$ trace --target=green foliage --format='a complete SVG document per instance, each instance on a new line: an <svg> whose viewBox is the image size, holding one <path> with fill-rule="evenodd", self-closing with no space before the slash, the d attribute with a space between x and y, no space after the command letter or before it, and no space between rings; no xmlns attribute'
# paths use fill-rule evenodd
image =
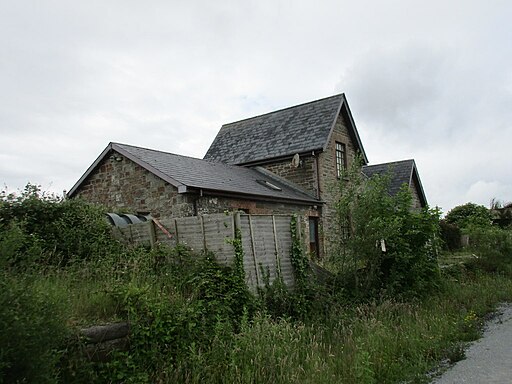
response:
<svg viewBox="0 0 512 384"><path fill-rule="evenodd" d="M24 382L51 383L57 382L58 374L57 364L62 352L60 348L64 345L64 341L68 334L62 309L49 295L34 288L29 279L11 276L0 271L0 383L20 383Z"/></svg>
<svg viewBox="0 0 512 384"><path fill-rule="evenodd" d="M461 229L466 229L471 226L484 227L489 227L491 224L492 216L490 210L483 206L469 202L469 203L455 207L448 212L445 218L446 222L456 225Z"/></svg>
<svg viewBox="0 0 512 384"><path fill-rule="evenodd" d="M454 224L449 223L445 220L440 220L439 225L440 223L440 234L443 241L443 245L445 249L451 252L461 249L462 245L461 244L461 232L458 226Z"/></svg>
<svg viewBox="0 0 512 384"><path fill-rule="evenodd" d="M0 249L2 253L1 266L24 269L39 264L58 266L62 266L72 261L100 258L105 254L111 252L116 245L112 239L109 224L105 221L103 209L79 200L63 200L55 196L42 193L39 187L28 184L20 195L8 194L4 191L0 193Z"/></svg>
<svg viewBox="0 0 512 384"><path fill-rule="evenodd" d="M473 226L469 228L470 246L477 258L472 260L469 266L478 268L490 273L502 273L512 278L512 231L496 227L483 227Z"/></svg>
<svg viewBox="0 0 512 384"><path fill-rule="evenodd" d="M9 257L0 276L0 382L191 383L218 382L252 383L335 382L393 383L400 382L422 382L425 373L446 357L456 360L463 356L463 343L478 336L484 315L499 302L512 300L512 281L509 267L512 245L510 235L491 227L471 235L477 263L439 280L435 255L438 212L429 210L410 211L410 195L404 190L396 198L386 195L386 176L342 189L353 198L340 199L351 209L337 212L338 218L351 236L339 237L343 253L333 255L339 282L348 275L353 276L351 288L359 292L389 295L369 297L362 303L349 302L339 285L317 284L299 238L295 218L291 225L293 240L291 258L297 279L292 291L278 280L263 290L259 302L244 285L243 250L239 232L233 241L236 262L231 266L219 266L212 254L196 255L184 247L136 248L105 244L103 232L93 229L97 217L100 230L104 226L100 209L59 201L47 202L40 196L30 203L5 196L1 199L0 250ZM113 353L110 362L85 364L78 353L82 347L67 337L66 327L87 325L112 320L129 320L131 327L130 346L127 351ZM89 256L72 249L56 248L53 227L34 218L45 208L52 213L55 222L60 222L65 234L81 233L86 246L89 238L102 244L101 249L91 247ZM390 295L415 296L430 292L421 302L389 299ZM70 221L80 209L94 218ZM70 211L69 219L55 213L63 206ZM375 246L386 240L386 254ZM436 292L431 288L438 285L443 290ZM499 273L491 276L481 270Z"/></svg>
<svg viewBox="0 0 512 384"><path fill-rule="evenodd" d="M439 211L432 209L412 210L412 195L405 184L396 196L388 195L389 175L376 175L368 179L364 179L356 162L341 179L338 187L339 199L336 205L335 223L331 231L331 238L335 245L330 254L330 262L338 273L341 281L349 281L348 288L358 296L372 296L385 292L391 295L423 296L435 289L439 282L439 273L437 261L437 244L439 237Z"/></svg>
<svg viewBox="0 0 512 384"><path fill-rule="evenodd" d="M119 354L115 360L103 368L103 375L125 382L157 382L166 378L170 369L180 363L189 359L191 352L207 348L218 333L218 328L229 330L229 334L240 328L243 320L254 308L253 298L248 291L246 286L240 284L240 272L235 268L219 266L209 254L199 257L181 249L179 260L174 260L170 254L168 260L176 271L170 273L173 279L169 281L170 286L163 284L160 289L163 294L154 291L152 285L136 283L124 284L118 287L114 293L119 299L131 325L130 351ZM180 270L180 276L175 272Z"/></svg>
<svg viewBox="0 0 512 384"><path fill-rule="evenodd" d="M310 270L309 265L308 259L304 252L300 234L297 232L299 231L297 223L297 215L293 215L291 219L290 228L291 232L292 244L290 259L294 272L295 282L299 288L307 284Z"/></svg>

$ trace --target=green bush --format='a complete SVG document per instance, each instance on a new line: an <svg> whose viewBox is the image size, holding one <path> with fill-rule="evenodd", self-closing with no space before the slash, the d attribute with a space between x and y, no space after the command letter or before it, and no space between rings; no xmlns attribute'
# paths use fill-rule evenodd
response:
<svg viewBox="0 0 512 384"><path fill-rule="evenodd" d="M0 247L2 251L2 260L0 265L4 266L25 268L36 264L43 265L63 266L72 261L100 258L109 253L118 251L116 243L111 236L111 229L105 218L103 209L80 200L64 200L55 196L43 193L38 186L28 184L22 194L8 194L4 191L0 193Z"/></svg>
<svg viewBox="0 0 512 384"><path fill-rule="evenodd" d="M117 354L113 361L101 368L103 377L107 383L113 377L122 382L158 382L166 379L175 366L188 361L191 354L209 349L213 339L221 333L226 337L231 337L240 328L243 321L252 315L256 307L255 298L249 291L236 268L218 265L211 254L196 255L182 247L175 249L163 247L150 251L139 249L133 257L148 260L153 265L145 269L146 279L141 281L140 276L130 275L111 292L116 302L120 303L122 316L130 322L131 331L129 351ZM161 268L153 268L154 263L158 263ZM180 376L179 381L186 380Z"/></svg>
<svg viewBox="0 0 512 384"><path fill-rule="evenodd" d="M439 234L439 212L434 209L426 209L418 210L412 209L412 196L406 184L394 197L388 193L390 179L389 175L376 175L368 179L363 177L358 164L354 163L353 167L339 181L335 222L330 232L332 242L337 245L331 250L330 259L331 263L340 276L339 281L347 282L346 287L358 297L374 297L384 293L391 295L414 296L425 296L438 286L440 277L437 260L437 254Z"/></svg>
<svg viewBox="0 0 512 384"><path fill-rule="evenodd" d="M447 223L457 225L462 230L471 227L469 226L490 227L492 220L492 216L490 210L483 206L469 202L469 203L455 207L447 213L445 219Z"/></svg>
<svg viewBox="0 0 512 384"><path fill-rule="evenodd" d="M51 297L33 287L28 279L18 277L14 278L2 272L0 278L0 383L50 383L57 382L58 374L57 364L62 352L61 348L65 345L67 330L62 310L58 303L54 302Z"/></svg>
<svg viewBox="0 0 512 384"><path fill-rule="evenodd" d="M468 229L470 240L470 247L478 258L472 260L471 265L487 272L496 273L505 273L512 278L512 231L495 227L483 227L473 226Z"/></svg>

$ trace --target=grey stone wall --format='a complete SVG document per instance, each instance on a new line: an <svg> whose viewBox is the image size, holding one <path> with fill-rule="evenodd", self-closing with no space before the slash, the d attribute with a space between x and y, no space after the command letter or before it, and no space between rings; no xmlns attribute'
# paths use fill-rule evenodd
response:
<svg viewBox="0 0 512 384"><path fill-rule="evenodd" d="M421 203L419 196L419 187L417 183L413 180L412 184L409 189L410 189L412 197L412 208L415 209L420 209L422 208Z"/></svg>
<svg viewBox="0 0 512 384"><path fill-rule="evenodd" d="M336 188L339 181L337 174L336 165L335 142L345 143L347 163L347 167L351 167L356 155L356 148L348 132L347 124L342 116L339 115L334 128L333 133L325 151L321 153L319 157L320 173L320 195L322 200L326 203L323 208L322 217L320 224L324 240L329 238L332 234L333 229L332 225L335 212L334 205L337 198ZM328 245L328 240L323 243L323 252L329 252Z"/></svg>
<svg viewBox="0 0 512 384"><path fill-rule="evenodd" d="M291 159L283 160L264 165L262 167L287 180L297 185L310 193L314 196L318 196L317 170L316 167L316 158L311 155L309 156L301 156L302 164L298 167L292 166Z"/></svg>
<svg viewBox="0 0 512 384"><path fill-rule="evenodd" d="M107 156L81 186L76 196L90 202L101 204L113 211L142 212L149 212L155 217L180 217L194 215L192 200L187 196L178 194L177 189L163 180L157 177L132 161L116 153L116 158L120 158L121 162Z"/></svg>

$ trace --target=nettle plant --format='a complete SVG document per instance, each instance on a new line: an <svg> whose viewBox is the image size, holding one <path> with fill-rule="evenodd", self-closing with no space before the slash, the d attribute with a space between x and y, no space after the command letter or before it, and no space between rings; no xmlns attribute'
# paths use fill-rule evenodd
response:
<svg viewBox="0 0 512 384"><path fill-rule="evenodd" d="M330 253L330 261L346 288L357 296L370 296L383 293L395 296L424 296L438 286L440 276L437 259L439 232L439 210L424 208L420 210L412 210L412 195L405 184L394 197L388 193L390 174L378 175L368 178L361 173L360 162L356 162L345 173L337 186L338 197L334 224L331 230L331 240L334 245Z"/></svg>

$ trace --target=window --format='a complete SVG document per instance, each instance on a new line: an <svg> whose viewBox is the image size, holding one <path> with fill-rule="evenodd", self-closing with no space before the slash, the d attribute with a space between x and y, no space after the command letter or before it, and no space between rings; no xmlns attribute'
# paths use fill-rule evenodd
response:
<svg viewBox="0 0 512 384"><path fill-rule="evenodd" d="M346 148L345 144L337 142L336 143L335 151L336 159L336 168L337 178L341 177L343 171L345 170L346 166Z"/></svg>

